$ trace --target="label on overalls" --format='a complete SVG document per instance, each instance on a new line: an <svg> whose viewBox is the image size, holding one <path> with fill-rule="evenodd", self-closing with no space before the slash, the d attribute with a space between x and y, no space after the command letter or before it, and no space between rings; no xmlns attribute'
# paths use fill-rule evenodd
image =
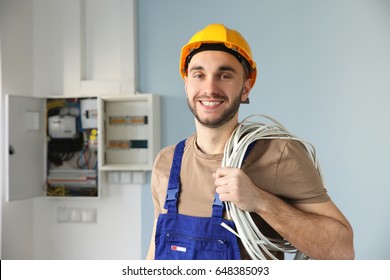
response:
<svg viewBox="0 0 390 280"><path fill-rule="evenodd" d="M184 247L173 245L171 245L171 250L174 251L186 252L188 250Z"/></svg>

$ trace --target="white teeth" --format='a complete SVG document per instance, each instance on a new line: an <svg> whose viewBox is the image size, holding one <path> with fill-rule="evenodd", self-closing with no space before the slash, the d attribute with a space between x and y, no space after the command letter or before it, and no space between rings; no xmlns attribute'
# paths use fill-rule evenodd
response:
<svg viewBox="0 0 390 280"><path fill-rule="evenodd" d="M216 102L202 101L202 104L206 106L213 106L221 104L221 102Z"/></svg>

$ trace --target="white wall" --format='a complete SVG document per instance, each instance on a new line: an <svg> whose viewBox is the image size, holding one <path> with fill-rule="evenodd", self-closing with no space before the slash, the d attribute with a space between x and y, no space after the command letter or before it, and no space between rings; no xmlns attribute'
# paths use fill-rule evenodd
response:
<svg viewBox="0 0 390 280"><path fill-rule="evenodd" d="M141 200L141 189L145 186L139 185L112 185L103 187L103 197L98 200L76 199L67 200L55 199L47 199L43 198L34 200L34 254L33 259L89 259L93 260L106 259L141 259L141 244L139 241L141 237L141 222L140 218ZM89 224L87 223L57 223L57 211L58 207L97 209L97 222Z"/></svg>
<svg viewBox="0 0 390 280"><path fill-rule="evenodd" d="M16 1L0 1L0 30L1 50L0 54L1 58L1 98L0 102L1 138L0 160L1 168L1 219L1 259L32 259L33 255L33 235L32 235L34 215L33 200L10 203L5 203L5 175L4 158L8 153L8 147L4 147L4 122L6 121L4 109L4 92L14 92L18 93L31 94L32 84L32 7L32 3L27 1L18 0ZM6 12L12 10L21 17L13 16L15 15Z"/></svg>

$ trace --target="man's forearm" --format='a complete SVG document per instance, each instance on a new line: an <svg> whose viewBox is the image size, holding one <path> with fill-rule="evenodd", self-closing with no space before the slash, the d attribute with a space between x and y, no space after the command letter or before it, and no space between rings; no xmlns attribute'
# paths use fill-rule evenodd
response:
<svg viewBox="0 0 390 280"><path fill-rule="evenodd" d="M333 209L333 202L328 202L331 208L329 216L304 211L288 204L274 195L264 192L262 194L262 205L258 214L280 234L300 251L313 259L353 259L354 255L352 230L347 220L339 213L337 208ZM333 216L334 211L337 215L337 219Z"/></svg>

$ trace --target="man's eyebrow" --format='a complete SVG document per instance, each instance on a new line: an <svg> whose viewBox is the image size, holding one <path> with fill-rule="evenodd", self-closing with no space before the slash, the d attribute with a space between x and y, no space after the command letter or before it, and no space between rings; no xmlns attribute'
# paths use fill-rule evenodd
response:
<svg viewBox="0 0 390 280"><path fill-rule="evenodd" d="M221 66L217 69L220 71L228 71L232 72L237 73L236 69L232 68L234 67L228 66Z"/></svg>
<svg viewBox="0 0 390 280"><path fill-rule="evenodd" d="M232 72L237 73L236 69L233 68L233 67L226 65L222 65L224 66L220 66L218 69L219 72L228 71ZM193 71L204 70L204 67L199 65L196 65L194 66L189 69L189 72Z"/></svg>
<svg viewBox="0 0 390 280"><path fill-rule="evenodd" d="M204 67L195 65L196 66L191 67L189 70L189 72L193 71L204 70Z"/></svg>

